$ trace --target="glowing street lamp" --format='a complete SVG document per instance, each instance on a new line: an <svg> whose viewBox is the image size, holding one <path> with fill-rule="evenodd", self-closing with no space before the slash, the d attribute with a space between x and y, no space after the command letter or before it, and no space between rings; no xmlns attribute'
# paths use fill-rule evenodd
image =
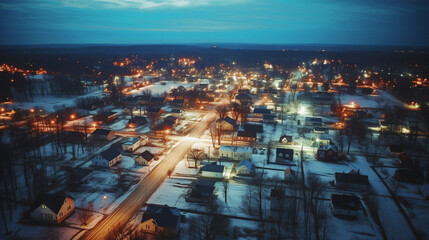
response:
<svg viewBox="0 0 429 240"><path fill-rule="evenodd" d="M102 198L102 208L104 211L104 202L106 198L107 200L107 196L105 194Z"/></svg>
<svg viewBox="0 0 429 240"><path fill-rule="evenodd" d="M70 116L71 119L75 119L76 116L73 114L71 115Z"/></svg>

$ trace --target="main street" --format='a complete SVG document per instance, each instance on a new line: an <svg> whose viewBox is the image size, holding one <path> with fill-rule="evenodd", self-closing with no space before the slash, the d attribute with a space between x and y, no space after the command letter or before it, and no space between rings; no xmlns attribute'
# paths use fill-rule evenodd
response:
<svg viewBox="0 0 429 240"><path fill-rule="evenodd" d="M109 230L126 223L147 201L165 179L167 175L168 170L173 170L180 160L182 160L193 144L197 142L199 137L202 135L209 125L215 118L215 114L213 110L203 118L200 123L195 126L188 136L183 138L181 142L169 152L162 162L157 165L138 185L134 191L130 194L128 198L121 203L114 211L101 221L91 230L85 233L80 239L104 239L108 236Z"/></svg>

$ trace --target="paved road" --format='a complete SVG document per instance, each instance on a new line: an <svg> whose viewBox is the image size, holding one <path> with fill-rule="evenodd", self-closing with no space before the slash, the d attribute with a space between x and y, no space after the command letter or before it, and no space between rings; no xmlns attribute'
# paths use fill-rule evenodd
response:
<svg viewBox="0 0 429 240"><path fill-rule="evenodd" d="M183 141L173 148L163 161L156 166L139 184L126 200L125 200L107 217L101 221L90 231L84 234L80 239L105 239L108 234L109 230L118 225L126 223L143 205L157 189L167 176L167 172L169 169L173 170L179 161L182 160L185 155L193 144L197 142L208 126L215 118L215 112L211 112L203 118L201 122L197 124L187 137L185 137Z"/></svg>

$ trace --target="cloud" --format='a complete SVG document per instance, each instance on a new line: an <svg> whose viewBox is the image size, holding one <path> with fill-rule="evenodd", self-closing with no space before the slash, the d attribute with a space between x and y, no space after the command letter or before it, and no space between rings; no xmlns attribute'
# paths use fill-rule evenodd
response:
<svg viewBox="0 0 429 240"><path fill-rule="evenodd" d="M200 6L218 6L235 4L244 2L247 0L67 0L63 2L65 6L79 8L111 8L134 9L145 9L172 8L199 7Z"/></svg>

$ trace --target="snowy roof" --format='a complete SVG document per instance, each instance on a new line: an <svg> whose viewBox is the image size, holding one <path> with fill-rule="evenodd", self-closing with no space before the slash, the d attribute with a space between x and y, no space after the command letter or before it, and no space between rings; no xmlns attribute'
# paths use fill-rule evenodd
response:
<svg viewBox="0 0 429 240"><path fill-rule="evenodd" d="M55 213L58 214L58 213L65 201L66 197L73 198L64 194L65 193L49 194L48 194L43 193L39 194L32 206L30 210L31 212L42 204L46 205L47 207Z"/></svg>
<svg viewBox="0 0 429 240"><path fill-rule="evenodd" d="M96 129L92 134L92 135L107 136L111 131L112 130L102 129Z"/></svg>
<svg viewBox="0 0 429 240"><path fill-rule="evenodd" d="M152 204L148 205L147 209L143 214L141 222L152 219L156 221L157 225L161 227L168 228L176 229L176 226L179 220L180 215L180 211L179 209L174 207L170 207L167 205L161 206L163 205L155 205Z"/></svg>
<svg viewBox="0 0 429 240"><path fill-rule="evenodd" d="M255 138L257 137L257 133L254 131L248 130L244 130L246 131L238 131L237 136L240 137L246 137Z"/></svg>
<svg viewBox="0 0 429 240"><path fill-rule="evenodd" d="M236 125L236 121L228 116L223 120L230 124L234 126Z"/></svg>
<svg viewBox="0 0 429 240"><path fill-rule="evenodd" d="M333 207L342 209L353 210L358 210L360 205L360 201L358 197L354 195L346 195L332 194L331 197Z"/></svg>
<svg viewBox="0 0 429 240"><path fill-rule="evenodd" d="M154 155L147 150L144 151L144 152L139 155L140 156L146 160L149 161L153 159L154 157Z"/></svg>
<svg viewBox="0 0 429 240"><path fill-rule="evenodd" d="M202 171L213 172L223 173L224 171L224 166L222 165L209 164L202 167Z"/></svg>
<svg viewBox="0 0 429 240"><path fill-rule="evenodd" d="M254 172L255 170L255 165L248 160L243 160L239 162L238 167L238 168L245 167L250 170Z"/></svg>
<svg viewBox="0 0 429 240"><path fill-rule="evenodd" d="M127 145L132 145L139 141L140 139L136 137L134 138L130 138L127 142L123 143Z"/></svg>
<svg viewBox="0 0 429 240"><path fill-rule="evenodd" d="M331 150L335 152L338 152L338 150L336 146L331 144L330 144L326 146L319 146L318 150L325 151Z"/></svg>
<svg viewBox="0 0 429 240"><path fill-rule="evenodd" d="M120 155L122 154L114 149L110 148L100 153L100 156L105 159L105 160L110 161Z"/></svg>

